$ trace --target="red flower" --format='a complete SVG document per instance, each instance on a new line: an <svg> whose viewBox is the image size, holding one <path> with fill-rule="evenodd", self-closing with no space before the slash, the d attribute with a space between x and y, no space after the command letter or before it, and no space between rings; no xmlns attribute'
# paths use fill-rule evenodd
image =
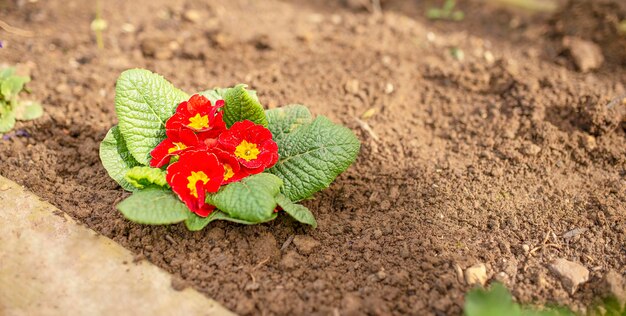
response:
<svg viewBox="0 0 626 316"><path fill-rule="evenodd" d="M278 146L272 139L272 135L270 131L261 125L257 125L248 120L233 123L233 126L219 135L218 142L218 147L235 156L239 163L247 170L248 174L254 174L262 172L263 170L272 166L278 161Z"/></svg>
<svg viewBox="0 0 626 316"><path fill-rule="evenodd" d="M195 94L187 101L181 102L177 108L175 113L166 123L166 130L167 138L156 147L151 153L152 159L149 166L159 168L169 163L172 156L179 155L182 151L191 149L210 148L214 146L217 142L217 138L226 128L225 124L222 118L223 114L219 109L223 106L224 101L219 99L214 107L206 97Z"/></svg>
<svg viewBox="0 0 626 316"><path fill-rule="evenodd" d="M167 169L167 174L166 179L171 188L187 206L191 211L202 217L208 216L215 207L205 202L206 192L217 192L224 179L224 167L215 154L204 151L188 150L182 152L178 161L171 164Z"/></svg>
<svg viewBox="0 0 626 316"><path fill-rule="evenodd" d="M214 153L218 158L218 160L224 165L224 170L223 185L229 183L238 181L250 174L246 168L241 168L240 164L235 156L223 150L216 148L212 148L210 152Z"/></svg>
<svg viewBox="0 0 626 316"><path fill-rule="evenodd" d="M203 96L196 94L191 97L189 101L185 101L179 104L174 114L166 123L166 130L169 138L183 129L190 129L203 135L201 139L211 138L215 138L226 129L222 116L223 114L219 110L224 104L224 100L218 100L214 106L212 106L210 100Z"/></svg>
<svg viewBox="0 0 626 316"><path fill-rule="evenodd" d="M198 147L205 144L201 143L197 135L192 131L188 129L183 129L167 138L164 140L152 150L150 154L152 158L150 162L150 167L159 168L169 163L172 156L179 155L182 151Z"/></svg>

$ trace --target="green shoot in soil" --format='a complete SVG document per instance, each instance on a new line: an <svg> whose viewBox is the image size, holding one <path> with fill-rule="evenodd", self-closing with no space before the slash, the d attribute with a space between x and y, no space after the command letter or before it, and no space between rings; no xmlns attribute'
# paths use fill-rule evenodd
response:
<svg viewBox="0 0 626 316"><path fill-rule="evenodd" d="M19 96L22 91L27 92L24 85L30 81L30 77L15 75L15 68L10 67L8 68L0 69L0 133L5 133L9 131L14 127L16 120L32 120L40 117L43 113L41 105L37 102L21 100Z"/></svg>
<svg viewBox="0 0 626 316"><path fill-rule="evenodd" d="M106 20L102 19L101 14L102 9L101 5L101 1L96 1L96 15L95 19L91 23L91 29L95 32L97 45L98 49L104 49L103 35L103 31L108 27Z"/></svg>
<svg viewBox="0 0 626 316"><path fill-rule="evenodd" d="M499 283L495 283L487 290L480 288L473 289L465 296L464 312L465 316L499 316L503 315L512 316L575 316L576 314L567 308L553 306L541 308L528 305L521 305L514 302L511 295L504 285ZM622 306L618 300L614 298L608 298L598 305L589 309L586 315L593 316L597 315L612 316L621 316L626 315L626 306Z"/></svg>
<svg viewBox="0 0 626 316"><path fill-rule="evenodd" d="M454 10L456 4L456 0L446 0L441 8L430 8L426 14L427 18L435 20L439 19L446 20L460 21L464 19L464 13L459 10Z"/></svg>

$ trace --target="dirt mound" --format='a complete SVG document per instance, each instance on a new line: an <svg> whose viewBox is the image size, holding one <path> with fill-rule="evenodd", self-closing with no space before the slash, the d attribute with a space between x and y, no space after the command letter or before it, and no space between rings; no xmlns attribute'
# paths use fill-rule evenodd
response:
<svg viewBox="0 0 626 316"><path fill-rule="evenodd" d="M572 36L592 41L599 45L602 49L603 53L608 61L620 65L626 65L626 32L620 24L626 21L626 2L620 1L610 1L604 0L596 1L570 0L564 8L554 15L551 22L552 30L557 37Z"/></svg>
<svg viewBox="0 0 626 316"><path fill-rule="evenodd" d="M384 16L323 3L270 1L186 2L175 4L165 0L105 2L103 15L110 27L104 34L106 49L99 52L88 29L95 12L88 2L47 1L29 2L5 12L9 24L38 31L33 39L7 34L1 54L8 63L30 63L33 97L42 100L47 110L43 119L16 126L27 133L11 134L0 142L1 174L29 188L75 218L177 276L175 287L193 286L240 314L394 314L460 314L464 294L471 286L464 281L464 269L483 262L488 279L505 281L520 302L556 302L579 308L590 303L603 286L601 280L611 269L624 274L626 233L626 132L622 124L625 105L617 100L626 93L624 67L607 67L585 74L551 61L552 25L547 19L509 14L486 27L492 8L473 2L464 22L429 21L416 14L422 7L414 2L402 2L407 11L391 9L396 1L384 2ZM141 66L160 73L187 92L248 82L267 107L299 102L355 130L364 144L358 162L325 191L305 203L318 217L319 229L312 230L283 216L271 223L250 227L227 223L212 224L202 232L190 233L183 226L157 227L129 224L113 207L125 194L106 174L98 159L98 144L114 121L114 81L122 70ZM547 266L557 257L581 263L590 273L590 279L571 296ZM570 16L585 11L569 6L571 14L563 14L563 30L570 30ZM588 35L595 41L611 34L600 29ZM612 48L606 54L610 64L618 57Z"/></svg>

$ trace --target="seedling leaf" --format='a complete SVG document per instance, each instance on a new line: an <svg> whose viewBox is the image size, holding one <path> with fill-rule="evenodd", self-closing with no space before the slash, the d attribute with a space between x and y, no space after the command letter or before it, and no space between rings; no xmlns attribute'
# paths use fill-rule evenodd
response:
<svg viewBox="0 0 626 316"><path fill-rule="evenodd" d="M43 115L43 109L40 103L32 101L25 101L18 104L15 110L15 115L16 119L21 120L33 120L38 118Z"/></svg>

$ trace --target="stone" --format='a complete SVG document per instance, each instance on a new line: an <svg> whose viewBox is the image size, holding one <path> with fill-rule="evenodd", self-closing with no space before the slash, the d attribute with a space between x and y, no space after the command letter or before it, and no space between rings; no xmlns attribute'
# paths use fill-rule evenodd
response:
<svg viewBox="0 0 626 316"><path fill-rule="evenodd" d="M549 267L552 272L559 277L562 284L565 289L571 294L575 293L579 285L588 281L589 279L589 271L585 267L578 263L567 260L562 258L559 258L552 261Z"/></svg>
<svg viewBox="0 0 626 316"><path fill-rule="evenodd" d="M530 143L523 146L522 150L524 154L531 156L535 156L536 155L541 151L541 147L532 143Z"/></svg>
<svg viewBox="0 0 626 316"><path fill-rule="evenodd" d="M320 246L320 243L312 237L304 235L296 235L293 240L293 242L297 249L300 254L304 255L308 255L314 252L314 250Z"/></svg>
<svg viewBox="0 0 626 316"><path fill-rule="evenodd" d="M468 285L484 285L488 279L487 276L486 266L482 262L466 269L465 272L465 280Z"/></svg>
<svg viewBox="0 0 626 316"><path fill-rule="evenodd" d="M200 21L202 17L201 16L200 12L196 10L188 10L184 12L182 16L184 20L189 22L196 23Z"/></svg>
<svg viewBox="0 0 626 316"><path fill-rule="evenodd" d="M354 79L347 81L344 88L347 93L353 94L357 95L360 89L360 84L358 80Z"/></svg>
<svg viewBox="0 0 626 316"><path fill-rule="evenodd" d="M572 58L574 63L579 71L586 72L599 68L604 63L604 58L601 47L593 42L576 37L565 37L563 40L563 47L568 51Z"/></svg>
<svg viewBox="0 0 626 316"><path fill-rule="evenodd" d="M161 60L171 59L174 54L171 43L172 41L165 37L150 37L142 40L140 45L142 53L144 57L151 57L156 59Z"/></svg>
<svg viewBox="0 0 626 316"><path fill-rule="evenodd" d="M131 252L112 240L89 229L73 220L68 215L23 189L19 185L0 176L0 199L2 206L0 217L0 256L2 260L0 278L0 315L175 315L179 314L198 315L234 315L214 301L186 286L183 280L176 278L145 260L136 261Z"/></svg>
<svg viewBox="0 0 626 316"><path fill-rule="evenodd" d="M360 309L362 308L363 303L360 297L356 293L354 294L349 293L344 296L341 302L342 311L342 315L352 316L361 315Z"/></svg>
<svg viewBox="0 0 626 316"><path fill-rule="evenodd" d="M300 260L301 262L301 257L294 251L288 251L282 258L280 262L280 266L284 269L288 270L292 270L298 267Z"/></svg>
<svg viewBox="0 0 626 316"><path fill-rule="evenodd" d="M626 281L623 276L614 270L609 270L603 277L601 284L601 288L604 296L609 297L613 297L617 298L620 302L625 303L626 301Z"/></svg>

